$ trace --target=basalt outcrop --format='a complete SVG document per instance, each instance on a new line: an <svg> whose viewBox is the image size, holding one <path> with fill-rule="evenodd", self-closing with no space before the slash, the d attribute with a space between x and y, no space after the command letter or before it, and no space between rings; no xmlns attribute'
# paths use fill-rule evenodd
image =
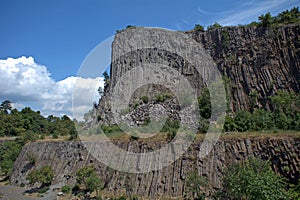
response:
<svg viewBox="0 0 300 200"><path fill-rule="evenodd" d="M208 177L209 185L208 193L220 188L224 169L228 164L254 156L266 160L270 160L272 168L275 172L283 175L291 182L296 183L299 179L300 157L299 158L300 144L299 136L265 137L224 137L217 142L207 157L201 158L197 155L201 147L201 142L194 142L188 149L186 153L173 163L157 171L141 174L133 174L116 171L99 162L87 151L82 143L73 141L57 142L35 142L25 145L15 163L14 170L10 180L12 184L28 184L26 177L30 170L49 164L55 170L55 176L53 184L74 184L77 170L84 166L93 165L107 190L114 192L124 191L153 199L162 196L171 196L178 197L183 196L186 190L187 173L196 170L200 176ZM200 48L199 53L206 62L212 61L223 77L229 103L228 108L232 112L254 108L260 108L273 109L269 97L275 94L279 90L300 93L300 25L286 25L279 28L251 27L224 27L203 32L199 31L181 32L187 40ZM110 73L110 82L106 88L103 96L93 111L89 121L89 125L102 124L115 124L109 99L115 85L126 72L141 64L156 63L169 67L187 79L197 95L201 95L202 90L206 85L205 78L198 73L193 63L201 64L201 60L193 60L198 56L193 56L187 59L175 52L157 48L140 48L132 43L126 43L123 36L127 36L128 41L136 39L130 37L129 31L139 33L138 40L143 41L142 37L151 36L153 43L165 45L171 49L177 49L169 39L161 40L159 29L148 29L140 27L132 27L116 34L112 47L112 61ZM171 95L162 101L155 99L159 92L169 93L168 89L160 85L148 84L134 91L129 103L129 110L126 111L137 125L143 125L147 120L150 107L157 103L164 107L169 115L173 118L178 118L178 99ZM159 147L166 142L160 141L146 143L136 140L124 141L120 140L115 144L120 148L136 152L145 152L153 150L153 146ZM123 55L118 57L118 51L125 48L129 51ZM28 155L35 156L36 163L29 162ZM146 95L148 100L140 98ZM251 96L255 96L255 101L251 100ZM202 73L210 75L208 71Z"/></svg>
<svg viewBox="0 0 300 200"><path fill-rule="evenodd" d="M98 123L96 119L101 123L114 124L108 97L117 83L125 73L138 66L145 64L152 63L164 65L176 71L187 79L194 89L197 95L201 95L202 89L207 86L204 76L198 73L192 63L199 63L206 62L206 58L200 61L194 59L199 59L195 54L201 54L200 59L205 54L211 58L223 77L226 90L228 105L227 111L235 113L240 110L248 110L258 108L273 109L271 102L270 97L276 94L279 90L299 93L300 89L300 24L296 25L287 25L277 28L255 27L257 26L226 27L218 28L203 32L199 31L179 32L189 38L199 45L200 52L196 52L187 59L177 53L170 50L176 48L176 43L162 37L159 29L151 29L139 27L131 27L116 34L112 47L112 61L110 73L110 82L103 97L99 103L98 110L94 111L94 115L99 117L94 117L94 123ZM148 85L140 88L140 95L132 96L129 106L133 107L134 103L139 102L141 96L153 96L153 87ZM143 43L143 38L161 46L166 48L151 48L149 43ZM176 108L169 112L176 112ZM124 54L119 53L124 49Z"/></svg>
<svg viewBox="0 0 300 200"><path fill-rule="evenodd" d="M67 184L71 185L75 183L76 171L82 167L92 165L97 169L97 172L107 190L118 193L125 191L137 195L152 198L157 198L161 196L171 196L176 197L183 196L186 191L186 187L187 175L191 172L196 170L198 174L207 178L209 182L209 189L208 193L220 188L224 169L228 164L242 160L248 159L253 156L266 160L270 160L272 168L276 173L281 174L287 178L292 182L296 183L299 179L300 159L300 138L287 136L285 137L271 137L227 138L226 137L219 140L207 157L200 159L198 153L201 146L201 142L194 142L183 156L170 165L159 170L146 173L133 174L116 171L102 164L93 157L85 148L81 142L70 141L62 142L35 142L25 145L15 163L14 170L10 180L12 184L20 185L21 183L28 184L25 178L31 169L35 169L45 165L49 165L55 170L55 177L53 183L61 185ZM129 151L140 152L146 152L154 148L152 146L161 146L162 142L143 143L136 141L123 142L119 141L116 145ZM37 161L33 164L28 160L28 155L34 156Z"/></svg>

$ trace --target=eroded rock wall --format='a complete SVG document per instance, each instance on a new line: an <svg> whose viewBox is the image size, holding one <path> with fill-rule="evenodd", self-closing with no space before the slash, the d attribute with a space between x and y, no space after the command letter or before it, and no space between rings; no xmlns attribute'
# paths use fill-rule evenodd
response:
<svg viewBox="0 0 300 200"><path fill-rule="evenodd" d="M300 89L300 24L296 25L288 25L278 28L252 27L240 26L242 27L227 27L219 28L203 32L197 31L186 32L186 35L190 37L196 41L206 54L210 55L224 78L227 91L228 109L234 112L241 110L248 110L258 108L272 109L270 97L274 95L280 90L299 93ZM128 34L128 42L125 36L128 31L136 31L140 37L147 37L150 31L153 43L169 43L172 47L172 41L161 41L159 30L155 29L151 30L140 27L134 27L117 34L112 45L112 59L110 79L110 88L106 90L111 92L119 79L128 71L134 67L150 63L158 63L169 67L185 77L198 94L196 95L201 95L201 91L206 85L202 78L189 61L174 53L164 49L151 48L137 49L135 45L130 43L132 34ZM99 104L98 109L95 114L100 118L94 117L94 123L101 122L99 123L113 124L112 115L110 110L109 95L107 91ZM141 94L151 96L151 91L145 85ZM125 47L127 53L119 57L118 56ZM134 104L137 98L132 97L130 104ZM189 58L190 61L195 58Z"/></svg>
<svg viewBox="0 0 300 200"><path fill-rule="evenodd" d="M300 139L291 137L274 137L272 138L267 137L249 138L220 139L207 157L199 160L198 153L202 143L194 142L183 156L170 165L158 171L154 171L144 174L131 174L116 171L98 162L91 155L80 142L36 142L28 144L24 147L15 163L14 171L10 180L12 184L28 183L25 179L30 170L46 165L50 165L55 170L55 176L53 184L74 184L76 176L76 171L82 167L92 165L96 168L99 176L103 182L107 190L114 192L126 191L141 196L149 197L152 199L161 196L182 196L186 190L186 182L188 173L195 170L201 175L208 178L211 189L217 189L221 187L222 174L224 169L228 164L254 156L266 160L270 160L274 171L283 175L288 178L291 182L295 182L299 179L300 159ZM150 144L142 143L137 141L125 142L118 141L118 146L124 149L130 149L136 152L146 152L153 149L153 145L160 146L164 144L160 142L154 142ZM36 162L33 166L28 160L29 153L36 158Z"/></svg>
<svg viewBox="0 0 300 200"><path fill-rule="evenodd" d="M229 78L231 82L230 85L231 109L235 112L239 110L249 110L252 105L250 103L249 95L256 91L259 95L255 106L268 109L272 109L269 98L267 97L274 95L278 90L282 90L290 92L300 92L300 86L300 25L288 25L280 28L250 27L226 27L204 32L189 32L195 40L204 45L204 47L210 54L214 60L222 74Z"/></svg>

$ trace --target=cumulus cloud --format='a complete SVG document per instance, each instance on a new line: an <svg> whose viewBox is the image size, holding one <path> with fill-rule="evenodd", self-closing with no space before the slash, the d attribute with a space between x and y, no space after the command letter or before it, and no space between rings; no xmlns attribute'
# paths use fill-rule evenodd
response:
<svg viewBox="0 0 300 200"><path fill-rule="evenodd" d="M13 102L13 106L19 109L25 105L41 111L43 115L48 115L52 114L57 116L66 115L72 116L72 98L75 85L77 93L80 93L76 100L79 107L74 109L79 109L83 112L88 111L92 106L91 98L84 98L93 93L93 101L97 101L99 98L97 91L98 86L103 87L104 82L102 77L94 78L68 77L65 79L57 82L51 78L51 75L45 66L35 63L34 58L22 56L18 58L8 58L4 60L0 60L0 99L3 100L9 99Z"/></svg>

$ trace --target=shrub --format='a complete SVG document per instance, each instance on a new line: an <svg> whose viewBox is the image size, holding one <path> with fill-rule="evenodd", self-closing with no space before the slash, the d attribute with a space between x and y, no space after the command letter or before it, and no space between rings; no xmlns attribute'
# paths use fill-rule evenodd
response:
<svg viewBox="0 0 300 200"><path fill-rule="evenodd" d="M149 97L147 96L142 96L141 98L143 102L143 103L147 104L149 101Z"/></svg>
<svg viewBox="0 0 300 200"><path fill-rule="evenodd" d="M154 100L157 104L159 102L163 102L168 99L172 98L172 94L168 93L164 93L162 94L157 94L154 98Z"/></svg>
<svg viewBox="0 0 300 200"><path fill-rule="evenodd" d="M222 26L218 23L216 22L212 25L208 26L207 30L212 30L217 28L221 28Z"/></svg>
<svg viewBox="0 0 300 200"><path fill-rule="evenodd" d="M102 125L101 127L102 131L106 134L119 133L123 132L122 131L119 127L118 125L109 125L111 126L107 125Z"/></svg>
<svg viewBox="0 0 300 200"><path fill-rule="evenodd" d="M102 189L102 185L101 181L97 176L96 171L95 173L95 168L90 166L86 166L88 167L84 167L78 170L76 174L77 178L76 179L77 184L80 186L80 185L84 187L86 191L91 193L94 191L98 192L97 193L97 197L99 195L99 191Z"/></svg>
<svg viewBox="0 0 300 200"><path fill-rule="evenodd" d="M13 170L14 162L17 158L22 148L22 145L19 143L15 141L6 141L0 148L0 164L1 172L3 172L6 176L10 176Z"/></svg>
<svg viewBox="0 0 300 200"><path fill-rule="evenodd" d="M261 27L262 26L265 27L269 27L273 24L274 20L271 15L269 11L267 14L263 15L262 14L259 18Z"/></svg>
<svg viewBox="0 0 300 200"><path fill-rule="evenodd" d="M236 126L234 120L234 118L230 116L226 115L225 120L224 127L224 129L227 133L228 131L232 131L236 130Z"/></svg>
<svg viewBox="0 0 300 200"><path fill-rule="evenodd" d="M201 133L206 133L208 131L210 123L209 120L204 118L200 116L199 119L199 126L198 131Z"/></svg>
<svg viewBox="0 0 300 200"><path fill-rule="evenodd" d="M252 129L257 131L264 130L270 130L274 128L273 114L270 112L263 109L258 109L256 110L255 110L252 116Z"/></svg>
<svg viewBox="0 0 300 200"><path fill-rule="evenodd" d="M195 26L193 30L195 31L199 31L204 32L204 27L202 25L196 24L195 25Z"/></svg>
<svg viewBox="0 0 300 200"><path fill-rule="evenodd" d="M202 93L202 95L198 97L198 100L199 112L201 116L202 117L206 119L209 119L211 116L211 107L210 94L208 88L205 88Z"/></svg>
<svg viewBox="0 0 300 200"><path fill-rule="evenodd" d="M201 190L203 190L203 188L207 186L207 179L199 175L198 175L197 171L191 171L187 176L187 180L186 184L187 186L188 196L194 198L192 199L197 199L201 200L202 199L204 200L205 198L205 193Z"/></svg>
<svg viewBox="0 0 300 200"><path fill-rule="evenodd" d="M47 192L50 188L48 187L41 187L38 191L38 193L42 194Z"/></svg>
<svg viewBox="0 0 300 200"><path fill-rule="evenodd" d="M251 117L251 113L250 113L246 111L239 111L234 119L236 127L236 129L239 131L243 131L241 132L245 131L250 130L251 126L251 119L252 121Z"/></svg>
<svg viewBox="0 0 300 200"><path fill-rule="evenodd" d="M226 198L235 199L247 199L251 200L262 199L288 199L288 194L285 189L285 184L282 178L271 170L268 162L257 159L251 158L251 159L232 164L228 166L224 173L223 184L222 199L228 199Z"/></svg>
<svg viewBox="0 0 300 200"><path fill-rule="evenodd" d="M53 139L57 139L58 137L58 132L55 131L52 135Z"/></svg>
<svg viewBox="0 0 300 200"><path fill-rule="evenodd" d="M173 139L175 136L179 127L180 127L180 122L177 120L173 120L169 118L167 118L163 127L161 130L163 132L167 132L167 138L169 139Z"/></svg>
<svg viewBox="0 0 300 200"><path fill-rule="evenodd" d="M29 180L29 184L33 185L34 184L38 182L41 183L41 188L46 187L50 185L51 185L52 180L54 176L54 172L52 168L51 167L46 165L47 166L44 166L39 169L35 169L30 171L26 177L27 180Z"/></svg>
<svg viewBox="0 0 300 200"><path fill-rule="evenodd" d="M62 192L66 194L70 193L71 189L72 188L68 185L64 185L61 189Z"/></svg>
<svg viewBox="0 0 300 200"><path fill-rule="evenodd" d="M35 155L31 153L27 153L27 160L28 160L30 164L35 165L36 161L36 159Z"/></svg>

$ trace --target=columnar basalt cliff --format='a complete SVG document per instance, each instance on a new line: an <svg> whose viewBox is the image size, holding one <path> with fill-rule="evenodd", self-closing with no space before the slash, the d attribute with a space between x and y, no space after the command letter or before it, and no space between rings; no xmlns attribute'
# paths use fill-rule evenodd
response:
<svg viewBox="0 0 300 200"><path fill-rule="evenodd" d="M30 170L38 168L44 165L49 165L55 170L55 176L53 184L74 184L76 176L76 171L84 166L94 165L107 190L118 193L123 191L152 199L162 196L182 197L186 191L187 173L196 170L201 176L205 176L209 181L208 193L220 188L224 169L228 164L254 156L271 162L272 170L288 178L290 182L296 183L299 179L300 159L300 138L295 136L246 137L240 138L236 136L232 138L224 136L220 139L206 158L200 159L197 154L201 148L201 142L194 141L186 153L169 166L146 174L130 174L116 171L99 162L87 151L82 143L73 141L57 142L36 142L25 145L15 163L14 170L10 180L12 184L28 184L26 177ZM201 47L204 56L209 55L225 79L230 111L235 112L242 110L248 110L252 107L272 109L269 97L275 94L279 90L300 93L300 25L288 25L280 28L248 27L229 27L219 28L204 32L194 31L183 33ZM202 90L206 85L203 77L199 75L192 64L177 54L166 50L153 48L135 49L120 57L115 56L119 47L123 45L122 34L126 34L126 31L138 31L142 37L145 28L131 27L130 30L124 30L116 35L112 48L112 59L110 79L110 83L99 103L93 111L93 116L88 120L89 125L96 124L114 124L109 98L114 87L119 79L129 70L143 63L158 63L169 67L184 75L196 91L197 95L201 95ZM141 125L147 120L149 109L155 102L155 97L159 92L167 93L168 89L160 85L153 85L149 84L138 89L132 96L129 103L129 107L137 109L127 110L135 123ZM147 152L164 145L167 141L154 141L146 143L138 140L120 141L115 142L118 147L135 152ZM171 95L161 104L173 118L177 118L177 112L180 108L176 99ZM146 30L159 39L153 42L163 43L168 41L160 41L157 29ZM255 91L258 95L255 103L251 102L250 97ZM35 164L27 160L29 154L36 158ZM143 100L140 96L148 96L149 100Z"/></svg>
<svg viewBox="0 0 300 200"><path fill-rule="evenodd" d="M296 25L286 25L279 28L271 28L251 26L249 27L223 27L203 32L199 31L192 31L185 33L203 46L206 52L214 61L220 72L224 76L227 92L227 98L229 102L229 110L236 112L240 110L249 110L252 108L258 108L273 109L269 97L274 95L280 90L299 93L300 89L300 24ZM147 63L157 63L165 65L176 70L187 78L199 96L201 93L201 89L207 85L203 81L203 77L197 73L194 67L188 61L176 54L163 49L150 48L136 49L134 45L127 47L133 50L128 53L117 58L117 49L125 47L122 39L128 30L124 30L117 34L112 46L111 82L110 87L107 91L112 90L119 79L128 71L139 65ZM110 112L110 106L105 95L104 96L98 110L95 114L101 116L97 119L102 119L104 123L114 123ZM139 96L146 95L151 96L153 90L149 90L149 87L144 87ZM139 32L142 37L144 31L149 30L141 27L131 27L129 31L135 30ZM156 36L158 44L165 41L160 41L159 30ZM251 94L256 94L255 102L251 102ZM132 104L138 100L133 97L131 103Z"/></svg>
<svg viewBox="0 0 300 200"><path fill-rule="evenodd" d="M49 165L55 170L55 176L53 184L57 184L61 186L65 184L74 184L76 176L76 171L82 167L92 165L96 168L99 176L103 182L106 190L118 193L123 192L127 192L141 196L148 197L152 199L162 196L169 196L178 197L183 196L186 191L186 182L188 173L195 170L202 176L207 177L209 181L209 189L208 193L221 187L221 183L224 167L231 163L254 156L266 160L270 160L272 168L275 172L283 175L288 178L291 182L295 182L299 179L300 159L300 142L299 138L287 137L259 138L248 138L222 139L218 141L210 153L206 158L201 159L197 156L202 144L198 142L194 142L185 154L179 159L170 165L158 171L154 171L144 174L134 174L119 172L112 169L100 163L91 156L82 143L78 142L35 142L26 145L23 149L15 163L14 171L10 180L12 184L20 185L21 183L28 184L25 178L31 169L35 169L45 165ZM135 140L130 142L118 142L118 146L127 150L137 152L146 152L154 148L152 146L161 146L162 142L142 143ZM36 163L32 164L28 159L28 154L33 155L36 159Z"/></svg>
<svg viewBox="0 0 300 200"><path fill-rule="evenodd" d="M205 32L191 32L192 37L202 44L212 57L217 64L219 69L223 75L229 78L231 82L231 108L233 111L244 110L249 110L251 106L249 96L255 90L258 94L258 99L256 103L256 107L260 107L272 109L270 102L268 97L273 95L279 90L284 90L290 92L299 92L300 90L300 25L289 25L279 28L251 27L228 27L220 28Z"/></svg>

